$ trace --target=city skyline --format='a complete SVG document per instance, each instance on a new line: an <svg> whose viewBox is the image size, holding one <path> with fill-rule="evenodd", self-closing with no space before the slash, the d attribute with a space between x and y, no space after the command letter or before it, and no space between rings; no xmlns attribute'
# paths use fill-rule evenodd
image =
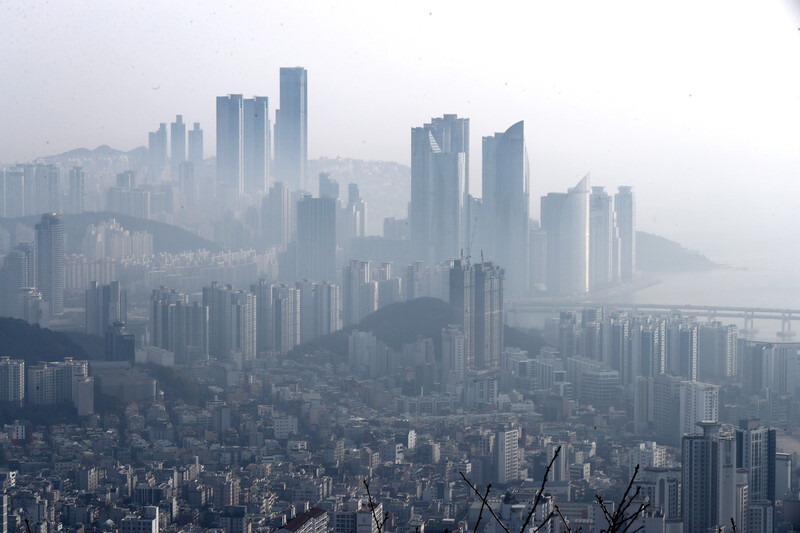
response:
<svg viewBox="0 0 800 533"><path fill-rule="evenodd" d="M797 26L780 3L758 8L741 3L675 4L665 12L626 2L605 9L583 3L577 18L560 6L527 7L508 29L474 11L445 4L437 11L415 3L392 14L396 26L385 36L399 36L412 27L434 29L451 11L467 28L483 22L489 35L501 31L530 59L528 68L513 67L491 42L469 43L464 54L447 53L453 68L443 69L420 42L399 49L377 31L383 14L377 7L363 7L359 17L349 17L358 7L271 6L263 18L273 31L255 32L253 17L234 7L217 9L201 4L182 16L180 5L154 8L156 16L176 18L191 37L173 47L160 47L171 31L156 35L153 42L133 49L128 36L114 35L112 47L91 48L97 37L61 39L67 46L56 51L46 43L27 43L21 31L33 22L49 26L59 19L83 26L58 6L5 7L10 53L26 42L25 52L8 58L9 78L15 80L5 112L11 122L24 119L30 126L3 140L0 161L21 161L82 146L90 148L104 144L128 150L147 141L136 131L151 131L177 113L206 125L206 154L213 154L213 96L230 92L278 97L278 66L302 64L315 74L309 98L309 157L340 156L408 162L410 157L403 130L443 112L471 117L473 131L487 135L521 119L528 122L527 136L532 172L547 190L560 190L590 171L607 186L632 185L641 193L641 207L651 214L641 227L701 249L722 262L733 263L734 251L712 235L730 229L763 265L771 248L780 248L779 228L791 222L784 191L794 191L797 142L792 117L799 115L796 98L800 85L788 64L796 50ZM763 175L761 195L753 196L740 188L726 189L705 232L696 231L708 208L701 198L718 194L719 180L745 181ZM226 40L225 26L242 27L242 33L272 50L273 68L240 68L253 63L242 50L248 39ZM51 61L67 52L93 57L112 74L102 83L95 83L98 73L72 68L68 74ZM203 83L177 76L176 64L206 72L197 61L205 53L219 73ZM142 23L139 11L123 7L111 12L97 6L89 11L102 20ZM347 37L337 30L332 37L342 46L325 48L328 39L301 39L305 32L322 36L334 21L350 30ZM50 68L48 84L24 69L22 61L43 60ZM387 87L403 88L403 96L378 114ZM357 69L381 55L385 57L372 78ZM109 113L121 94L131 103L112 119ZM748 218L748 225L739 214L755 210L768 212L771 216ZM29 97L52 103L31 110ZM691 186L695 194L683 199L676 191ZM479 153L480 138L473 134L472 153ZM799 255L793 248L781 251L782 259ZM167 50L170 68L166 68L159 50ZM428 38L441 44L451 33ZM351 52L332 60L333 49ZM479 175L481 161L474 160L472 174ZM479 193L478 179L471 182L472 194ZM675 33L682 36L681 42L670 44ZM230 42L230 48L219 48L218 42ZM70 25L53 28L56 35ZM357 20L375 21L371 27ZM553 35L562 26L569 31Z"/></svg>

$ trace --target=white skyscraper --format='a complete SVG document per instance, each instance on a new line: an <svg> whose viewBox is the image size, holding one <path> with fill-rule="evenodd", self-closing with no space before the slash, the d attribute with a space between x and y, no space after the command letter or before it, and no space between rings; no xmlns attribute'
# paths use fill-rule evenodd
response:
<svg viewBox="0 0 800 533"><path fill-rule="evenodd" d="M636 275L636 219L635 198L631 186L621 186L614 199L614 205L616 216L617 225L619 230L620 248L619 259L621 281L626 282L631 281Z"/></svg>
<svg viewBox="0 0 800 533"><path fill-rule="evenodd" d="M8 356L0 357L0 402L7 402L19 406L23 406L25 395L25 361L20 359L12 359Z"/></svg>
<svg viewBox="0 0 800 533"><path fill-rule="evenodd" d="M530 282L529 261L529 236L528 232L529 216L530 173L524 135L524 122L520 121L509 127L505 132L483 137L483 204L484 215L479 223L489 225L490 242L485 243L489 248L489 255L495 263L504 268L508 287L514 290L527 291ZM466 231L470 231L475 222L468 219Z"/></svg>
<svg viewBox="0 0 800 533"><path fill-rule="evenodd" d="M465 191L468 191L469 119L459 118L455 115L445 115L419 127L411 128L411 199L409 205L409 221L415 257L432 265L442 260L460 256L464 228L463 211L465 200Z"/></svg>
<svg viewBox="0 0 800 533"><path fill-rule="evenodd" d="M612 197L605 192L603 187L592 187L590 198L590 237L589 258L590 290L596 290L606 287L617 281L620 275L614 272L614 268L619 262L615 255L619 249L619 240L615 220L615 215L612 204Z"/></svg>
<svg viewBox="0 0 800 533"><path fill-rule="evenodd" d="M574 187L569 189L567 193L551 193L541 199L541 226L547 233L547 290L554 294L570 295L587 293L589 289L589 239L590 204L589 199L590 183L588 174Z"/></svg>
<svg viewBox="0 0 800 533"><path fill-rule="evenodd" d="M682 435L694 433L698 431L697 423L706 421L715 422L719 420L719 388L715 385L700 382L682 381L680 388L679 398L680 404L680 431Z"/></svg>
<svg viewBox="0 0 800 533"><path fill-rule="evenodd" d="M500 484L506 484L515 480L519 479L520 474L519 463L519 445L520 431L517 429L507 429L496 432L495 447L496 481Z"/></svg>

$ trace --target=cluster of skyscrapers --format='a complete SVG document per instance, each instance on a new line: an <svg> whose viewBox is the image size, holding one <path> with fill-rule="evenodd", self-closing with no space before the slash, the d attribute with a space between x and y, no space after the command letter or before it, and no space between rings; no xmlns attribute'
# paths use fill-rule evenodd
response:
<svg viewBox="0 0 800 533"><path fill-rule="evenodd" d="M256 96L248 100L238 93L218 97L216 110L217 122L217 184L220 192L227 198L235 199L269 191L271 177L285 183L295 191L308 191L311 184L307 180L307 71L300 67L280 69L280 109L276 109L274 170L269 167L272 158L271 141L271 126L268 97Z"/></svg>
<svg viewBox="0 0 800 533"><path fill-rule="evenodd" d="M50 317L60 316L64 311L64 232L61 217L55 214L45 214L35 226L35 243L21 242L7 255L0 274L0 304L5 315L17 318L25 318L32 322L47 324Z"/></svg>
<svg viewBox="0 0 800 533"><path fill-rule="evenodd" d="M591 188L588 175L566 193L551 193L541 198L541 222L530 220L531 180L522 120L501 133L483 137L482 154L482 199L469 195L469 119L446 114L420 127L412 128L411 198L408 213L414 257L432 264L448 258L464 256L468 258L480 253L504 267L509 290L518 296L534 291L562 295L579 295L633 280L635 276L635 204L631 187L622 187L613 199L599 187Z"/></svg>

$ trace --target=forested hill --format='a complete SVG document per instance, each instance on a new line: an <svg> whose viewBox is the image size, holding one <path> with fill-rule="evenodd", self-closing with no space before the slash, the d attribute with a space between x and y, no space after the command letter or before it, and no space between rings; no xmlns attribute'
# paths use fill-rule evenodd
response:
<svg viewBox="0 0 800 533"><path fill-rule="evenodd" d="M641 231L637 232L636 253L637 269L647 272L670 271L675 272L709 270L721 267L699 252L687 249L678 243L660 236Z"/></svg>
<svg viewBox="0 0 800 533"><path fill-rule="evenodd" d="M215 243L179 227L151 220L143 219L111 212L87 212L80 214L62 214L65 234L65 252L70 253L79 253L82 240L89 225L96 225L113 218L125 229L131 231L146 231L153 235L154 252L170 252L174 253L193 250L204 249L211 251L218 251L222 248ZM17 223L32 227L40 220L40 216L27 216L22 218L10 219L0 218L0 226L13 234Z"/></svg>
<svg viewBox="0 0 800 533"><path fill-rule="evenodd" d="M320 348L341 356L346 356L348 352L348 336L354 330L370 332L392 349L400 351L403 344L415 342L418 338L431 338L434 342L436 353L441 353L441 345L442 329L456 322L454 310L448 303L440 299L429 297L423 297L404 302L391 304L367 316L356 326L351 326L332 334L323 336L294 350L293 354L307 353ZM545 343L539 332L504 326L505 345L521 348L536 355Z"/></svg>

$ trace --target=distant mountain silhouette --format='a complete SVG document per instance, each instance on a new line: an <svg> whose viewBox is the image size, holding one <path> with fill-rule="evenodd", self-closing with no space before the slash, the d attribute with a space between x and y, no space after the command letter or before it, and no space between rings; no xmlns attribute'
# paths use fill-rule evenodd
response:
<svg viewBox="0 0 800 533"><path fill-rule="evenodd" d="M82 240L89 225L95 225L111 219L116 219L123 228L132 231L146 231L153 234L154 251L175 253L192 250L203 249L215 252L221 250L220 246L215 243L183 229L179 227L163 223L110 212L87 212L80 214L68 214L62 215L65 233L65 252L70 253L79 253ZM0 226L12 233L17 222L32 227L40 220L41 216L27 216L15 219L6 219L0 218Z"/></svg>
<svg viewBox="0 0 800 533"><path fill-rule="evenodd" d="M675 242L660 236L644 232L637 232L636 251L637 268L642 271L649 272L669 271L676 272L711 270L722 266L712 261L699 252L690 250Z"/></svg>
<svg viewBox="0 0 800 533"><path fill-rule="evenodd" d="M348 336L354 330L370 332L392 349L400 351L403 344L415 342L420 337L433 339L436 353L441 354L441 333L444 328L456 322L454 310L447 302L437 298L425 297L389 305L367 316L356 326L350 326L338 332L320 337L311 342L296 348L290 355L305 353L322 349L344 357L348 351ZM538 332L505 326L505 345L525 349L532 355L538 354L545 341Z"/></svg>

